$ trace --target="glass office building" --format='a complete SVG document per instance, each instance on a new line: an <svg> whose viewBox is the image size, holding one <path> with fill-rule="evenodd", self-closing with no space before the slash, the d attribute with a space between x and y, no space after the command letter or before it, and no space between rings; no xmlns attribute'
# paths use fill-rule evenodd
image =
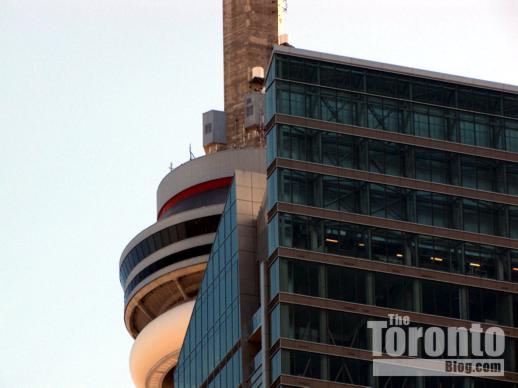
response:
<svg viewBox="0 0 518 388"><path fill-rule="evenodd" d="M268 181L267 190L268 252L264 260L267 294L264 328L269 337L262 343L269 369L267 386L364 387L517 387L518 376L518 88L463 78L283 47L275 48L266 82L267 160ZM409 316L413 323L425 327L469 326L474 322L501 327L506 334L505 375L494 379L453 377L373 377L371 340L366 321L386 319L389 312Z"/></svg>
<svg viewBox="0 0 518 388"><path fill-rule="evenodd" d="M259 361L260 340L257 336L258 313L260 300L257 258L257 234L256 219L265 196L266 182L265 174L236 170L212 248L174 374L174 387L210 387L219 388L245 386L252 378L262 384L260 367L255 375L251 376L250 366Z"/></svg>
<svg viewBox="0 0 518 388"><path fill-rule="evenodd" d="M236 170L174 373L174 387L243 387L518 388L518 87L510 86L296 49L288 46L275 46L265 82L266 99L265 130L267 148L264 174ZM367 322L386 320L389 313L409 317L414 327L470 327L473 323L502 329L505 334L505 374L494 377L399 377L375 376L373 372L372 334Z"/></svg>
<svg viewBox="0 0 518 388"><path fill-rule="evenodd" d="M237 233L236 184L230 187L230 194L227 200L217 232L210 257L190 321L189 329L186 334L176 374L175 386L199 386L207 379L210 372L229 354L230 358L225 362L220 371L211 378L220 382L219 386L238 386L241 381L241 364L239 344L240 330L239 307L238 265Z"/></svg>

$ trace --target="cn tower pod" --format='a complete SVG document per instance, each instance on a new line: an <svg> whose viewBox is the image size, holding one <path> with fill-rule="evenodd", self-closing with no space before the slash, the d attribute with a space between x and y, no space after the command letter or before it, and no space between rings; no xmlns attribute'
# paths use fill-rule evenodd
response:
<svg viewBox="0 0 518 388"><path fill-rule="evenodd" d="M157 194L157 222L137 234L124 249L119 264L121 284L124 292L124 317L126 328L136 340L132 354L131 369L138 386L148 387L155 386L176 364L176 353L182 345L185 329L184 324L190 318L193 302L197 295L227 196L236 169L259 172L265 169L265 150L256 148L226 150L191 160L171 171L160 183ZM169 348L158 343L161 335L167 331L175 338L175 344ZM139 360L152 349L157 350L153 363L143 365ZM147 382L142 385L143 378ZM156 346L151 345L156 340Z"/></svg>
<svg viewBox="0 0 518 388"><path fill-rule="evenodd" d="M154 320L142 330L135 341L132 348L130 356L130 369L132 378L137 388L167 388L172 387L172 371L177 363L183 341L194 305L194 301L189 301L174 307Z"/></svg>

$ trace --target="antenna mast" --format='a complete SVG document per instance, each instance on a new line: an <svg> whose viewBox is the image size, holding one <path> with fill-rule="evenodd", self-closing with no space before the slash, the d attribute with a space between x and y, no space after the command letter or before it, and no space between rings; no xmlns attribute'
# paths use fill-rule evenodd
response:
<svg viewBox="0 0 518 388"><path fill-rule="evenodd" d="M288 10L288 0L278 0L278 32L279 36L286 33L285 28L285 23Z"/></svg>

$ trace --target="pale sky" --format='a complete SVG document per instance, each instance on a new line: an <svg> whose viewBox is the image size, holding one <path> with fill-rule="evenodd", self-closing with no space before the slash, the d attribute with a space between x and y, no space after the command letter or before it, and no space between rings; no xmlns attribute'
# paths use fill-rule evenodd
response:
<svg viewBox="0 0 518 388"><path fill-rule="evenodd" d="M168 171L170 161L176 166L188 159L190 142L196 155L201 156L201 112L223 108L221 0L0 0L0 253L0 388L132 388L127 361L132 342L123 325L123 295L118 279L118 255L133 236L156 220L155 196L158 183ZM297 47L518 85L518 1L514 0L289 0L288 28L291 43Z"/></svg>

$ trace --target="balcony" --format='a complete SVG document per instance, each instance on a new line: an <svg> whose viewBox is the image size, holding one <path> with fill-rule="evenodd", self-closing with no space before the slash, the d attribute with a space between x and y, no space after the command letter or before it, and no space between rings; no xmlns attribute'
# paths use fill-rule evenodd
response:
<svg viewBox="0 0 518 388"><path fill-rule="evenodd" d="M250 323L249 332L249 341L252 342L256 342L260 343L261 342L261 338L262 315L262 308L260 307L253 315Z"/></svg>
<svg viewBox="0 0 518 388"><path fill-rule="evenodd" d="M262 383L262 351L259 351L254 358L253 362L250 365L250 370L251 372L249 380L249 386L252 388L260 388L263 386Z"/></svg>

